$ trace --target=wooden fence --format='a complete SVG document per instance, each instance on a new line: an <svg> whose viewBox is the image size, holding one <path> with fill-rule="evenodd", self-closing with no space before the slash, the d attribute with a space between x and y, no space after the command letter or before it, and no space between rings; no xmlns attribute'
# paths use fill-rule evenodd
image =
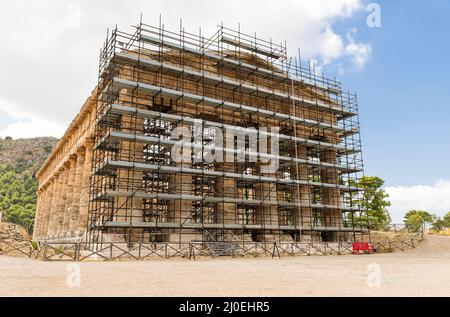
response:
<svg viewBox="0 0 450 317"><path fill-rule="evenodd" d="M226 251L223 250L224 242L210 242L206 243L200 242L178 243L137 243L131 244L119 242L109 242L93 244L81 243L47 242L7 240L0 240L0 255L17 255L49 261L81 261L90 260L111 261L123 259L134 260L144 260L153 258L160 259L168 259L176 257L180 257L194 260L198 257L213 257L224 255L235 257L266 257L279 258L287 256L337 255L352 254L352 242L324 242L306 243L284 242L226 242ZM397 251L403 251L410 248L415 248L423 238L423 233L411 235L410 239L396 241L390 240L383 242L377 242L373 244L377 253L383 253Z"/></svg>

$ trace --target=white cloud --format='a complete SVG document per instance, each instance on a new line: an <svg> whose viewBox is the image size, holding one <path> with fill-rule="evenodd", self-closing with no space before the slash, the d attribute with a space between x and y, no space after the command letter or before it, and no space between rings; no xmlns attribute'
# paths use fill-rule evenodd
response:
<svg viewBox="0 0 450 317"><path fill-rule="evenodd" d="M127 1L109 0L90 1L86 0L17 0L0 2L0 29L4 31L0 42L2 75L0 79L0 99L8 100L16 106L15 110L30 117L29 122L39 119L55 123L50 126L68 125L97 82L98 60L99 51L104 41L107 27L113 28L116 24L122 29L131 30L130 25L137 23L142 12L146 23L157 25L160 12L166 29L178 30L181 16L186 30L195 33L202 27L202 35L209 36L215 33L217 25L223 22L225 26L236 28L240 21L242 31L252 34L256 31L258 36L267 39L272 38L275 43L287 41L290 55L297 56L297 48L301 48L302 60L315 59L318 71L328 64L342 63L344 69L349 68L361 69L370 56L370 45L358 42L353 35L351 39L333 29L333 23L347 19L358 13L366 14L361 0L287 0L282 2L277 0L236 0L222 1L206 0L174 1L154 0L135 0L132 5ZM52 135L58 135L59 131L55 130Z"/></svg>
<svg viewBox="0 0 450 317"><path fill-rule="evenodd" d="M15 139L22 138L44 136L53 136L60 137L64 134L65 127L57 122L45 119L29 113L24 113L17 109L17 107L0 100L0 112L6 114L10 122L5 125L7 126L0 127L0 137L5 137L9 136Z"/></svg>
<svg viewBox="0 0 450 317"><path fill-rule="evenodd" d="M386 191L390 196L391 205L390 209L393 222L402 222L404 214L408 211L413 209L420 210L425 210L440 216L450 211L450 181L446 180L438 180L434 186L419 185L407 187L403 186L386 187Z"/></svg>
<svg viewBox="0 0 450 317"><path fill-rule="evenodd" d="M31 119L20 121L16 121L8 125L4 128L0 130L0 137L5 137L9 136L15 139L45 136L50 136L61 137L65 129L64 127L52 121L36 118L29 118Z"/></svg>
<svg viewBox="0 0 450 317"><path fill-rule="evenodd" d="M370 58L371 54L371 47L369 44L359 43L355 42L355 36L358 30L354 29L350 29L347 34L348 44L344 49L345 55L349 56L353 61L353 65L358 69L362 69L367 62Z"/></svg>

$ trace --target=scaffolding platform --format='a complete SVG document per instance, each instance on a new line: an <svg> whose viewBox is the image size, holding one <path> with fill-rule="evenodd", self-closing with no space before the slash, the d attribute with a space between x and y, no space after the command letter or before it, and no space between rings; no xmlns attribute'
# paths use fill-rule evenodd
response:
<svg viewBox="0 0 450 317"><path fill-rule="evenodd" d="M312 69L302 67L301 62L288 56L286 45L254 37L222 26L209 38L187 32L182 28L175 32L140 22L131 33L115 29L108 36L100 55L97 95L93 166L90 193L88 235L91 241L102 241L103 235L122 234L130 239L162 239L168 243L185 241L202 234L205 230L226 231L245 240L263 241L268 237L289 235L294 239L313 241L353 241L358 233L367 231L363 220L366 214L362 203L363 189L359 181L364 172L361 148L357 99L355 94L342 91L341 83L334 79L318 75Z"/></svg>

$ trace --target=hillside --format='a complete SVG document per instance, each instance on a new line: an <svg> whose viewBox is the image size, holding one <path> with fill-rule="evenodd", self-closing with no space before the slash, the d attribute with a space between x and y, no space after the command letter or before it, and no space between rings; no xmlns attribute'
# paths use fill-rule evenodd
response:
<svg viewBox="0 0 450 317"><path fill-rule="evenodd" d="M31 233L33 227L37 196L36 197L37 183L35 176L37 171L51 152L58 139L50 137L38 137L40 138L20 139L14 140L10 138L0 139L0 211L3 215L3 221L21 225Z"/></svg>
<svg viewBox="0 0 450 317"><path fill-rule="evenodd" d="M38 138L16 139L16 140L8 138L4 139L0 138L0 165L10 165L20 173L28 170L33 176L51 152L58 139L51 137L36 137Z"/></svg>

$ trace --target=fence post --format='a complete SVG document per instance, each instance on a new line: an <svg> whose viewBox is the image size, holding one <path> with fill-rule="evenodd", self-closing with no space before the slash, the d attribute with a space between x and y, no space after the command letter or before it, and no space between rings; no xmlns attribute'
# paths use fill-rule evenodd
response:
<svg viewBox="0 0 450 317"><path fill-rule="evenodd" d="M194 261L195 259L195 253L194 248L192 244L193 243L189 243L189 261L193 256Z"/></svg>
<svg viewBox="0 0 450 317"><path fill-rule="evenodd" d="M273 246L272 257L273 259L275 255L275 251L277 252L279 259L281 259L281 255L278 249L276 242L274 242Z"/></svg>
<svg viewBox="0 0 450 317"><path fill-rule="evenodd" d="M48 243L44 242L44 249L43 260L46 261L47 259L47 244Z"/></svg>
<svg viewBox="0 0 450 317"><path fill-rule="evenodd" d="M142 242L139 242L138 255L138 259L142 258L141 257L141 250Z"/></svg>
<svg viewBox="0 0 450 317"><path fill-rule="evenodd" d="M79 261L80 257L80 246L79 242L76 242L75 249L75 261Z"/></svg>
<svg viewBox="0 0 450 317"><path fill-rule="evenodd" d="M28 246L29 244L29 252L28 257L31 258L34 248L33 250L33 245L32 241L29 241Z"/></svg>
<svg viewBox="0 0 450 317"><path fill-rule="evenodd" d="M191 260L192 252L192 247L190 241L189 243L189 260Z"/></svg>

